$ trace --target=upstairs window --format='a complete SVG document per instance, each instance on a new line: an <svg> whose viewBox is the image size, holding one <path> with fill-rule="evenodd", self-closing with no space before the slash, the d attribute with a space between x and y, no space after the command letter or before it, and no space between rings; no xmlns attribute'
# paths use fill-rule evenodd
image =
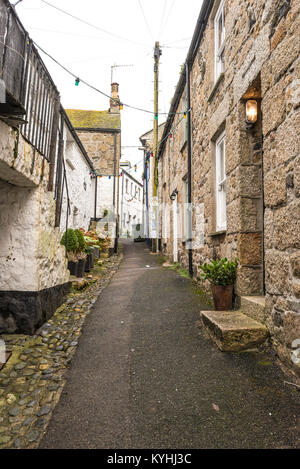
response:
<svg viewBox="0 0 300 469"><path fill-rule="evenodd" d="M215 82L219 78L220 74L224 72L225 68L225 17L224 4L224 0L221 2L215 17L214 23L215 41Z"/></svg>
<svg viewBox="0 0 300 469"><path fill-rule="evenodd" d="M125 190L127 194L128 192L128 179L126 179L125 182Z"/></svg>
<svg viewBox="0 0 300 469"><path fill-rule="evenodd" d="M225 131L219 137L216 142L216 231L222 231L226 230L226 184L225 161Z"/></svg>

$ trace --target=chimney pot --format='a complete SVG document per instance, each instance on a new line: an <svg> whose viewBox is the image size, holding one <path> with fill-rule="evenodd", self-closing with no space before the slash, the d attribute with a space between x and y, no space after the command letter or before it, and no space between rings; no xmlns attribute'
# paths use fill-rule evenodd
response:
<svg viewBox="0 0 300 469"><path fill-rule="evenodd" d="M115 82L111 84L111 98L113 99L110 99L110 112L117 113L121 112L120 111L119 106L119 84Z"/></svg>

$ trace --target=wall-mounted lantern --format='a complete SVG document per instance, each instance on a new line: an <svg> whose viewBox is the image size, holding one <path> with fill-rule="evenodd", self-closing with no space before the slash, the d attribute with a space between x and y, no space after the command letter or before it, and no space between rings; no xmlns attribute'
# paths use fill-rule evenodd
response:
<svg viewBox="0 0 300 469"><path fill-rule="evenodd" d="M250 99L246 101L246 118L247 128L250 129L254 126L257 121L258 117L258 105L257 101L253 99Z"/></svg>
<svg viewBox="0 0 300 469"><path fill-rule="evenodd" d="M170 196L170 199L173 201L175 201L176 198L178 193L177 189L175 189Z"/></svg>

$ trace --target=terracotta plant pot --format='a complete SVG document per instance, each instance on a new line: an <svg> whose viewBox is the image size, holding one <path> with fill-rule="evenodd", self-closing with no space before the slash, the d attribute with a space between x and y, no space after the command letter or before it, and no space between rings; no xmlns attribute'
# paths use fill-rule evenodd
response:
<svg viewBox="0 0 300 469"><path fill-rule="evenodd" d="M86 263L85 259L80 259L78 262L77 273L77 277L79 278L83 278L85 269L85 261Z"/></svg>
<svg viewBox="0 0 300 469"><path fill-rule="evenodd" d="M70 274L76 276L77 274L78 262L69 261L68 264L68 269L70 270Z"/></svg>
<svg viewBox="0 0 300 469"><path fill-rule="evenodd" d="M227 286L219 285L211 285L215 309L217 311L221 311L232 310L233 296L233 285L225 285Z"/></svg>

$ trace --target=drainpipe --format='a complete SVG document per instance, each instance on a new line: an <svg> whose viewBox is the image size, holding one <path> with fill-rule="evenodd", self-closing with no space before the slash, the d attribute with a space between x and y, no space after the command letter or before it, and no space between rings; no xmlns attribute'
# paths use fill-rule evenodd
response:
<svg viewBox="0 0 300 469"><path fill-rule="evenodd" d="M187 97L187 142L188 164L188 202L189 206L188 227L188 246L189 273L192 278L193 276L193 266L192 243L192 153L191 130L191 113L190 90L190 65L188 61L186 63L186 75Z"/></svg>
<svg viewBox="0 0 300 469"><path fill-rule="evenodd" d="M94 219L96 222L97 216L97 191L98 177L99 176L95 175L95 192L94 209Z"/></svg>

